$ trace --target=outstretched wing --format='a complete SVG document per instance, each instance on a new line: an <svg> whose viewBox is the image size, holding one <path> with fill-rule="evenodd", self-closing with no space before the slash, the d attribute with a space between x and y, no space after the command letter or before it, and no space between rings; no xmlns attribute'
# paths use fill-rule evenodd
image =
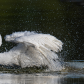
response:
<svg viewBox="0 0 84 84"><path fill-rule="evenodd" d="M56 52L61 51L63 43L59 40L53 36L52 36L48 34L33 34L35 35L26 36L22 36L14 39L14 42L21 43L28 43L29 46L31 44L38 48L44 48L48 50L51 50Z"/></svg>
<svg viewBox="0 0 84 84"><path fill-rule="evenodd" d="M55 37L49 34L39 34L34 32L26 31L24 32L16 32L10 35L6 35L5 39L6 41L10 41L18 43L23 43L29 45L33 45L38 48L44 48L48 50L51 50L56 52L61 51L63 43Z"/></svg>

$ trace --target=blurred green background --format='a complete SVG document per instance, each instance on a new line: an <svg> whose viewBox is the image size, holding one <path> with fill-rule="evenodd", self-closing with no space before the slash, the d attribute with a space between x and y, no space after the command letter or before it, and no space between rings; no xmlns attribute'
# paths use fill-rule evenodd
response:
<svg viewBox="0 0 84 84"><path fill-rule="evenodd" d="M83 26L84 28L84 6L82 5L77 5L79 4L72 2L74 3L66 2L62 2L59 0L0 0L0 34L2 35L3 39L3 43L1 47L0 48L0 52L8 51L11 48L16 44L12 43L5 42L4 37L5 35L10 34L17 31L34 31L44 33L48 33L52 35L53 35L59 39L64 43L62 53L61 51L61 56L66 60L84 60L83 51L84 53L84 34L83 36L84 31Z"/></svg>

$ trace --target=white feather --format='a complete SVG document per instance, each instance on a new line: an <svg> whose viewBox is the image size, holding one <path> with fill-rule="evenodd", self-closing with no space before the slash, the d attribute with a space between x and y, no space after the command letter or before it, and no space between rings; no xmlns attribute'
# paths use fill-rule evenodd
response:
<svg viewBox="0 0 84 84"><path fill-rule="evenodd" d="M62 68L62 66L59 60L57 59L59 59L57 54L55 52L61 51L63 43L55 37L49 34L39 34L34 32L26 31L24 32L16 32L10 35L6 35L5 39L6 41L10 41L14 42L19 43L18 46L17 46L13 48L8 52L0 53L0 64L8 65L9 63L9 65L16 64L21 66L22 68L27 67L34 66L47 65L49 69L49 70L58 71L56 70L61 70ZM5 57L6 59L3 58Z"/></svg>
<svg viewBox="0 0 84 84"><path fill-rule="evenodd" d="M0 34L0 47L2 44L2 38Z"/></svg>

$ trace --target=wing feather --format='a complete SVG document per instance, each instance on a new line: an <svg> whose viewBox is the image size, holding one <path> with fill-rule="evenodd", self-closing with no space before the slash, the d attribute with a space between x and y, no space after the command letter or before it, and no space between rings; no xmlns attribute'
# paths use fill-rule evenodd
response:
<svg viewBox="0 0 84 84"><path fill-rule="evenodd" d="M16 38L15 38L14 42L21 43L23 43L21 42L31 44L38 48L42 47L48 50L51 50L56 52L61 51L63 43L59 40L53 36L52 36L48 34L37 34L28 36L23 36Z"/></svg>
<svg viewBox="0 0 84 84"><path fill-rule="evenodd" d="M10 41L18 43L23 43L29 45L29 46L32 45L38 48L42 47L48 50L51 50L57 52L62 50L62 47L63 43L55 37L49 34L40 34L33 32L26 31L24 32L16 32L10 35L6 35L5 39L6 41Z"/></svg>

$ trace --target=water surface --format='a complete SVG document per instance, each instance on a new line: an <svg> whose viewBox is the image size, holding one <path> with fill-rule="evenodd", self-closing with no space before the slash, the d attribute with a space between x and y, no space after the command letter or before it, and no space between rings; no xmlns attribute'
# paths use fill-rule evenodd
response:
<svg viewBox="0 0 84 84"><path fill-rule="evenodd" d="M64 70L63 69L60 73L60 71L56 72L47 72L41 73L43 72L38 73L34 73L30 74L27 73L23 74L16 74L4 73L0 72L0 84L84 84L84 68L83 70L84 61L83 63L81 62L76 62L75 62L73 66L73 62L67 62L68 68ZM80 64L81 63L81 69L80 66L79 68ZM76 68L75 66L76 63Z"/></svg>

